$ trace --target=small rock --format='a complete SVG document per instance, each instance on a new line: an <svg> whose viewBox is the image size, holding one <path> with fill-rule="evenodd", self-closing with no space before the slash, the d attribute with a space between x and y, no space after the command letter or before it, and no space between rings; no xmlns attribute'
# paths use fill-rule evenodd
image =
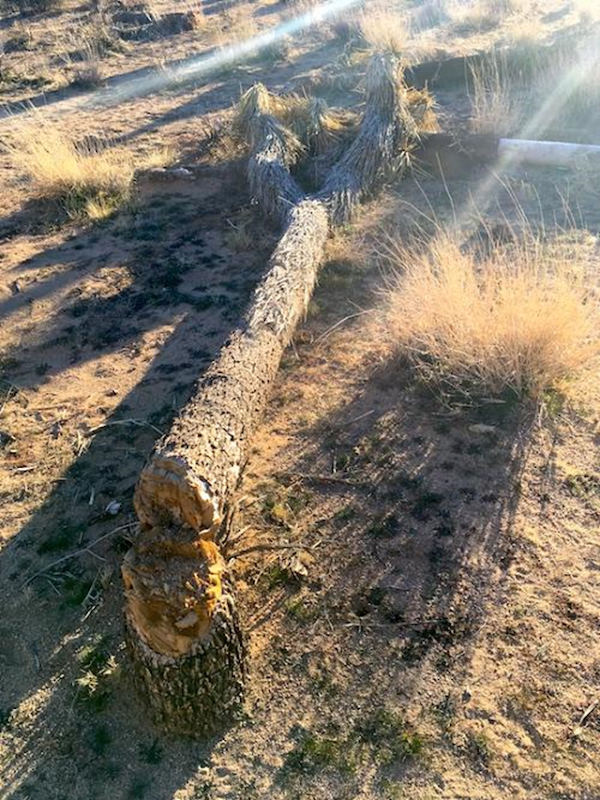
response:
<svg viewBox="0 0 600 800"><path fill-rule="evenodd" d="M145 170L143 173L144 177L148 179L165 182L166 181L185 180L189 181L195 179L194 173L184 167L177 167L175 168L156 168Z"/></svg>

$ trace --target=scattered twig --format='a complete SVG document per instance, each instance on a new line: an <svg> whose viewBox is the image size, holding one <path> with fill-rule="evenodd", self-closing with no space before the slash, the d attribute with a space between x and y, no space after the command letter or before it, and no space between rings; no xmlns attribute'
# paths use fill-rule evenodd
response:
<svg viewBox="0 0 600 800"><path fill-rule="evenodd" d="M299 544L293 544L288 543L284 544L263 544L255 545L234 553L229 556L230 561L236 558L238 558L251 552L260 551L271 551L283 549L310 550L314 549L314 546L310 546Z"/></svg>
<svg viewBox="0 0 600 800"><path fill-rule="evenodd" d="M102 569L98 569L90 587L86 595L80 604L81 606L85 606L90 597L95 589L96 583L100 574L101 570Z"/></svg>
<svg viewBox="0 0 600 800"><path fill-rule="evenodd" d="M5 407L8 402L19 394L20 388L14 384L10 382L3 379L2 382L8 385L8 390L5 397L2 402L0 409L0 414L2 413Z"/></svg>
<svg viewBox="0 0 600 800"><path fill-rule="evenodd" d="M325 340L332 333L339 327L348 321L355 318L372 312L368 310L361 310L361 311L348 315L340 320L315 339L315 344Z"/></svg>
<svg viewBox="0 0 600 800"><path fill-rule="evenodd" d="M577 725L573 729L571 735L573 737L578 737L582 735L584 728L593 712L597 709L600 703L600 699L597 698L587 707L581 716L579 720Z"/></svg>
<svg viewBox="0 0 600 800"><path fill-rule="evenodd" d="M66 555L52 562L36 572L32 575L22 584L21 588L25 587L35 579L56 566L69 560L80 556L86 553L93 556L98 559L104 561L107 560L92 551L89 547L94 546L103 540L111 536L124 530L130 529L138 524L137 522L132 522L121 526L101 536L87 547L82 548Z"/></svg>
<svg viewBox="0 0 600 800"><path fill-rule="evenodd" d="M379 623L365 621L363 617L359 619L346 623L341 627L374 627L415 628L443 621L445 618L433 618L421 620L408 621L404 623L399 622Z"/></svg>
<svg viewBox="0 0 600 800"><path fill-rule="evenodd" d="M246 525L238 531L236 535L227 539L227 545L230 547L238 542L243 536L246 531L252 526Z"/></svg>
<svg viewBox="0 0 600 800"><path fill-rule="evenodd" d="M54 592L60 597L61 595L60 591L57 588L52 581L47 577L49 576L45 576L45 578L48 583Z"/></svg>
<svg viewBox="0 0 600 800"><path fill-rule="evenodd" d="M339 427L349 425L361 420L375 413L375 409L372 409L347 421L340 423Z"/></svg>
<svg viewBox="0 0 600 800"><path fill-rule="evenodd" d="M86 548L88 553L92 556L96 558L101 561L105 562L107 560L106 559L99 555L93 552L91 549L87 548Z"/></svg>
<svg viewBox="0 0 600 800"><path fill-rule="evenodd" d="M337 483L355 487L360 487L363 485L361 481L356 481L335 475L302 473L280 472L277 477L303 480L305 481L321 483Z"/></svg>
<svg viewBox="0 0 600 800"><path fill-rule="evenodd" d="M164 432L154 425L146 420L130 418L131 419L118 420L106 422L92 428L83 435L87 438L91 436L103 429L110 426L129 425L129 424L141 427L149 427L160 435L164 437Z"/></svg>

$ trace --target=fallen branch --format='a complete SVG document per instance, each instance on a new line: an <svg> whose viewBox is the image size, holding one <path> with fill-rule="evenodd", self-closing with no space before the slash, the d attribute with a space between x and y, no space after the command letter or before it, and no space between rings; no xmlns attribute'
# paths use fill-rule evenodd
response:
<svg viewBox="0 0 600 800"><path fill-rule="evenodd" d="M347 221L358 204L408 163L407 153L431 107L428 96L405 89L399 62L394 56L375 56L368 67L365 111L353 142L335 151L340 154L321 192L312 197L305 195L289 172L303 152L304 145L280 117L291 118L294 104L306 112L302 102L272 97L264 87L255 87L242 98L237 124L250 143L248 174L251 191L265 213L282 223L283 233L242 324L231 336L143 470L136 488L134 503L141 525L140 536L124 560L122 569L126 600L126 638L138 689L144 695L154 719L165 729L206 736L241 710L246 670L244 641L220 550L223 524L246 462L250 440L263 412L284 350L305 312L315 285L330 227ZM326 114L321 106L311 111L316 125L309 149L322 150ZM320 476L312 479L349 483L346 479Z"/></svg>
<svg viewBox="0 0 600 800"><path fill-rule="evenodd" d="M125 425L132 425L140 427L147 427L153 430L160 435L164 437L164 432L152 424L144 420L135 419L131 418L131 419L118 420L106 422L92 428L83 434L85 437L89 437L102 430L107 427Z"/></svg>

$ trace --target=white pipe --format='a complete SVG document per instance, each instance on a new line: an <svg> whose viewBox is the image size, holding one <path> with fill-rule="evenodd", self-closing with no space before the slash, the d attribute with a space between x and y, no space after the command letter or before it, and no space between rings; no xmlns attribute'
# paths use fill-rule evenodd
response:
<svg viewBox="0 0 600 800"><path fill-rule="evenodd" d="M589 157L600 159L600 146L596 145L541 141L536 141L500 138L499 142L498 153L501 159L512 162L520 162L533 165L550 166L573 166L585 161Z"/></svg>

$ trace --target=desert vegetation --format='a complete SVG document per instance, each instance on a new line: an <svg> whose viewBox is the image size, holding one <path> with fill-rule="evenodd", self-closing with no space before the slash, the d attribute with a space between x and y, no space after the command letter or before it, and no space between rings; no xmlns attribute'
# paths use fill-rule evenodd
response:
<svg viewBox="0 0 600 800"><path fill-rule="evenodd" d="M537 240L525 234L523 242L497 243L492 238L491 247L463 247L456 236L441 231L426 245L392 244L390 248L396 272L386 297L383 328L396 356L407 358L424 381L448 396L465 400L484 397L529 399L538 402L552 393L565 391L570 383L589 367L595 356L598 336L594 290L596 263L576 260L568 249Z"/></svg>
<svg viewBox="0 0 600 800"><path fill-rule="evenodd" d="M55 202L71 217L99 220L108 216L132 198L136 170L164 166L173 156L166 148L149 154L142 159L137 160L123 148L116 147L107 137L89 136L78 142L65 130L61 122L42 119L40 115L34 114L34 121L16 122L4 145L14 170L27 178L36 197Z"/></svg>
<svg viewBox="0 0 600 800"><path fill-rule="evenodd" d="M598 14L585 0L363 0L348 4L149 0L8 2L1 3L0 226L0 554L0 794L8 799L285 800L438 800L519 797L584 800L596 795L599 735L597 628L598 469L595 454L599 415Z"/></svg>

